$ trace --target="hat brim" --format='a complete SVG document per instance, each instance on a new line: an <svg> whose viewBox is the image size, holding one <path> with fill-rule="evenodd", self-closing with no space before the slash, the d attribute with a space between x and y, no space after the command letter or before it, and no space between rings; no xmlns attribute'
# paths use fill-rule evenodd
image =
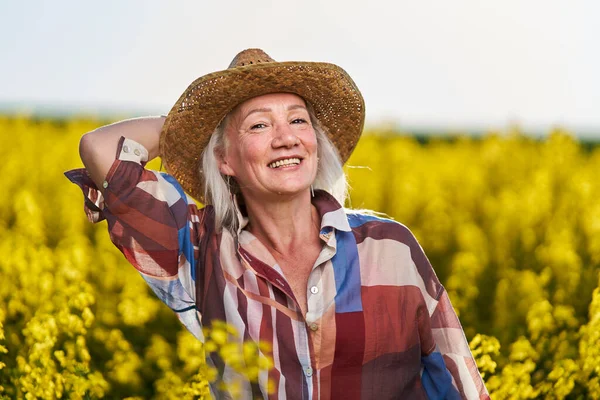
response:
<svg viewBox="0 0 600 400"><path fill-rule="evenodd" d="M215 129L224 117L239 104L251 98L265 94L283 92L297 94L311 104L319 121L327 134L338 150L342 163L346 161L354 149L363 130L365 115L365 109L363 97L353 81L345 71L336 65L327 63L295 62L273 62L237 67L209 74L195 80L184 92L168 114L161 133L159 148L163 163L168 173L174 176L188 193L197 200L204 202L204 182L200 173L201 155Z"/></svg>

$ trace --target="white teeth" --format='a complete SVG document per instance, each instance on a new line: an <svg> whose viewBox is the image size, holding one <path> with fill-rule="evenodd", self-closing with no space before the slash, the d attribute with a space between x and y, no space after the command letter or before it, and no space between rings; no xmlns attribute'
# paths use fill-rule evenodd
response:
<svg viewBox="0 0 600 400"><path fill-rule="evenodd" d="M268 165L271 168L277 168L283 166L293 165L297 165L301 163L299 158L288 158L290 159L285 159L274 162Z"/></svg>

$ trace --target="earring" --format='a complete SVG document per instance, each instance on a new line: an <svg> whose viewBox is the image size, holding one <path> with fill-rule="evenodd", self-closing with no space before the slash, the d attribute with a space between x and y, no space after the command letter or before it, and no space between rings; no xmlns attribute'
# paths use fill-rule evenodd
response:
<svg viewBox="0 0 600 400"><path fill-rule="evenodd" d="M311 197L315 198L313 197L315 197L313 185L311 183L310 187L311 193Z"/></svg>

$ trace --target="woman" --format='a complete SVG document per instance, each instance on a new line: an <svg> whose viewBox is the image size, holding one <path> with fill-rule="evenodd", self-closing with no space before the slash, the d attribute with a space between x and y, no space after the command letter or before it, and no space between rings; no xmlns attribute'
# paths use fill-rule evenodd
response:
<svg viewBox="0 0 600 400"><path fill-rule="evenodd" d="M111 239L162 300L175 311L182 322L199 340L204 340L201 328L218 319L234 325L244 339L271 343L274 368L259 375L259 385L245 385L244 397L314 399L487 398L487 393L447 295L417 241L406 227L393 221L344 210L347 184L342 166L356 145L364 124L364 100L349 75L332 63L276 62L259 49L249 49L237 55L227 70L205 75L191 84L166 117L123 121L86 134L81 139L80 154L86 168L67 172L67 176L84 191L88 216L93 223L107 218ZM216 366L226 383L235 375L216 354L209 361ZM144 169L145 163L160 154L169 174ZM209 205L199 210L184 191ZM215 387L212 394L220 398L229 396ZM275 387L274 393L267 394L267 381Z"/></svg>

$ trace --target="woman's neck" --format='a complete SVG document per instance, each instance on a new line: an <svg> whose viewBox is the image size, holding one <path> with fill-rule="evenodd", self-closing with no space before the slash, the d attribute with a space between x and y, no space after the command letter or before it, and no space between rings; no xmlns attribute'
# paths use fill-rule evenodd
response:
<svg viewBox="0 0 600 400"><path fill-rule="evenodd" d="M317 210L311 203L311 192L307 191L296 196L274 201L256 201L251 198L247 198L245 203L249 221L248 230L270 249L281 254L289 254L301 246L306 246L309 241L314 238L318 240L318 235L320 228L320 219Z"/></svg>

